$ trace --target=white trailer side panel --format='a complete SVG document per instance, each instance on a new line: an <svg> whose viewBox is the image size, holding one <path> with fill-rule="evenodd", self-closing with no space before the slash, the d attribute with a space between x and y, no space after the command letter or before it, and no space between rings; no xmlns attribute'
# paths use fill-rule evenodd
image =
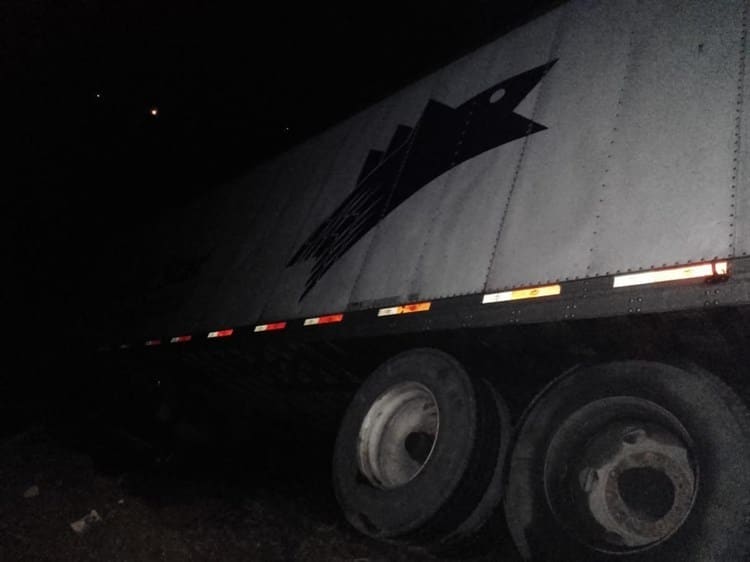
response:
<svg viewBox="0 0 750 562"><path fill-rule="evenodd" d="M385 153L394 140L394 136L399 127L409 127L413 125L430 96L435 80L433 75L402 91L396 98L387 100L347 120L342 126L348 132L340 136L342 142L334 163L314 202L307 206L309 212L298 235L285 237L286 247L282 250L284 267L278 268L279 273L272 296L263 305L259 321L271 322L275 319L323 314L327 312L346 309L364 263L370 253L371 245L376 235L377 227L368 231L340 256L333 252L337 259L332 260L330 269L310 287L308 283L312 269L310 260L295 262L293 258L303 244L356 190L369 154L374 151ZM333 244L340 244L342 239L337 239Z"/></svg>
<svg viewBox="0 0 750 562"><path fill-rule="evenodd" d="M422 205L425 212L410 213L408 217L399 212L404 205L389 214L373 230L372 238L368 242L364 260L361 265L350 294L350 303L366 302L372 299L371 295L382 295L387 298L397 298L408 274L407 269L411 263L425 227L425 214L429 213L430 206L435 204L435 195L427 188L409 200L411 204ZM390 123L387 128L392 136L400 125L405 125L412 129L406 150L410 152L415 137L419 139L420 133L419 120L429 100L435 98L436 93L442 89L443 85L440 74L434 74L418 83L420 95L413 98L413 104L409 106L408 113L401 112L405 119ZM401 181L402 172L398 171L396 182ZM384 185L382 189L391 190L393 185Z"/></svg>
<svg viewBox="0 0 750 562"><path fill-rule="evenodd" d="M278 159L258 167L246 181L241 180L229 185L218 204L199 204L185 229L184 238L186 245L196 246L200 245L196 239L195 226L205 222L213 225L215 229L209 244L210 258L201 268L201 278L196 290L186 295L186 308L191 309L192 324L199 325L206 323L210 325L228 321L234 316L230 312L247 301L241 290L227 290L232 281L232 273L254 247L249 247L248 231L255 230L255 225L262 221L265 212L272 207L273 187L279 174ZM250 185L263 187L250 189Z"/></svg>
<svg viewBox="0 0 750 562"><path fill-rule="evenodd" d="M747 43L747 1L657 0L575 0L516 30L278 158L220 200L214 220L228 225L206 230L213 239L196 244L196 252L216 248L179 314L168 317L169 329L205 329L326 314L349 309L440 298L750 253L748 164Z"/></svg>
<svg viewBox="0 0 750 562"><path fill-rule="evenodd" d="M416 299L432 299L481 291L485 283L502 216L521 154L522 142L514 141L489 151L461 164L449 173L450 181L442 188L440 205L432 218L410 287L410 293ZM481 58L486 59L485 67L471 89L467 89L462 100L455 102L454 107L505 79L550 61L553 43L559 28L561 11L558 10L537 21L532 34L526 29L516 30L503 38L503 50L491 45L480 51ZM538 91L537 85L514 111L530 118ZM507 56L516 52L519 56Z"/></svg>
<svg viewBox="0 0 750 562"><path fill-rule="evenodd" d="M210 287L210 293L205 296L206 308L201 325L209 325L213 326L232 325L242 319L246 322L257 309L257 305L251 297L253 293L248 287L249 280L264 244L272 234L269 230L272 226L284 202L283 194L279 188L283 171L291 160L290 155L284 155L269 162L264 172L252 186L252 191L258 194L255 198L255 207L244 215L234 213L233 197L224 200L226 214L219 219L232 234L230 237L217 239L215 243L217 249L227 243L225 251L229 256L228 260L222 264L217 262L204 274L219 278L219 283Z"/></svg>
<svg viewBox="0 0 750 562"><path fill-rule="evenodd" d="M547 130L518 142L526 145L521 159L516 165L517 171L507 212L502 223L495 256L485 289L489 291L510 287L545 284L559 280L583 277L588 273L602 194L602 181L609 163L610 143L618 109L618 104L627 69L630 34L633 27L634 2L611 3L586 1L566 5L562 16L560 37L553 56L559 60L540 86L542 90L533 119L548 126Z"/></svg>
<svg viewBox="0 0 750 562"><path fill-rule="evenodd" d="M603 181L607 188L595 245L593 274L650 268L729 256L731 252L731 208L735 105L738 81L743 0L723 0L719 2L686 2L674 0L643 4L640 21L633 33L630 70L625 84L612 143L612 163Z"/></svg>
<svg viewBox="0 0 750 562"><path fill-rule="evenodd" d="M320 137L303 145L301 156L285 163L275 184L273 198L280 202L263 219L262 224L256 225L260 232L258 236L259 244L234 273L233 279L250 307L243 307L246 320L259 318L272 297L274 289L286 266L288 253L302 226L309 210L320 193L321 185L326 180L345 136L344 126L330 130Z"/></svg>
<svg viewBox="0 0 750 562"><path fill-rule="evenodd" d="M457 181L459 166L436 178L391 213L380 225L383 235L375 238L352 296L352 302L367 302L372 294L379 294L389 301L403 301L411 299L410 295L419 293L419 288L413 290L413 279L426 245L437 212L447 190L451 189ZM430 99L450 107L456 107L480 91L491 62L491 52L485 51L457 61L444 69L436 76ZM421 129L419 122L415 121L417 135L430 134ZM419 135L413 142L419 143Z"/></svg>
<svg viewBox="0 0 750 562"><path fill-rule="evenodd" d="M307 216L300 224L300 229L293 246L287 246L283 252L284 263L288 264L297 250L334 209L346 195L345 190L335 190L342 185L341 176L348 178L358 173L362 163L370 149L370 139L361 135L362 131L376 128L383 118L383 108L361 113L344 123L345 131L342 135L343 141L337 151L330 168L318 188L317 198L307 207ZM335 279L336 283L329 291L316 293L313 298L300 300L300 296L304 293L306 280L309 273L309 263L302 263L281 268L281 274L269 299L264 308L261 321L272 322L276 319L298 317L306 313L312 314L322 314L326 311L343 309L348 301L349 287L341 285L341 279ZM308 302L315 307L311 310L303 310L303 302Z"/></svg>

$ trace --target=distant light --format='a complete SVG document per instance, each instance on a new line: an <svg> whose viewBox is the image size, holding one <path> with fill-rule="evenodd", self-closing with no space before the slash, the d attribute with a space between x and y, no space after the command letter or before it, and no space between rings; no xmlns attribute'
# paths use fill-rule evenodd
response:
<svg viewBox="0 0 750 562"><path fill-rule="evenodd" d="M100 93L96 93L95 96L98 100L99 99L101 98L101 94Z"/></svg>
<svg viewBox="0 0 750 562"><path fill-rule="evenodd" d="M155 116L159 115L158 114L158 108L154 107L150 109L150 115Z"/></svg>
<svg viewBox="0 0 750 562"><path fill-rule="evenodd" d="M289 130L289 127L285 127L285 132L289 132L290 128Z"/></svg>

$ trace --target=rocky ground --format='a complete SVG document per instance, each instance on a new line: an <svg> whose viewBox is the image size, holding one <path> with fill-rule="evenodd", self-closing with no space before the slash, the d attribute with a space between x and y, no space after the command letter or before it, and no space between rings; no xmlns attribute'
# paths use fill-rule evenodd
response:
<svg viewBox="0 0 750 562"><path fill-rule="evenodd" d="M252 448L236 451L199 448L172 451L163 456L141 453L133 446L118 448L116 439L105 445L66 438L62 429L37 424L0 440L0 560L5 561L192 561L220 560L225 561L416 561L433 559L424 553L368 540L349 527L340 513L318 459L308 458L310 464L287 462L291 458L307 460L306 454L295 457L293 449L281 454L252 453ZM496 552L464 560L512 559Z"/></svg>

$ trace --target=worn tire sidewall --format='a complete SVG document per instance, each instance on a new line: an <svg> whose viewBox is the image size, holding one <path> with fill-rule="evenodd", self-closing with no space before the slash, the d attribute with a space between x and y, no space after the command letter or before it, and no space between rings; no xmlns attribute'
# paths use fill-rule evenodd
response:
<svg viewBox="0 0 750 562"><path fill-rule="evenodd" d="M476 540L482 540L477 535L502 508L502 502L505 486L506 474L511 441L512 430L509 410L501 395L489 383L485 383L487 390L493 399L499 424L499 436L500 442L494 462L494 468L490 482L477 505L468 518L462 522L456 530L431 547L430 551L437 555L453 556L463 548L471 548ZM491 529L493 540L497 538L498 534L496 529ZM504 524L502 517L499 523Z"/></svg>

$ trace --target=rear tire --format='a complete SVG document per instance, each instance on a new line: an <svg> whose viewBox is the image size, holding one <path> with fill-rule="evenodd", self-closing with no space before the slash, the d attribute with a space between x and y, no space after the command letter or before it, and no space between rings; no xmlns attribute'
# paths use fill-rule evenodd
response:
<svg viewBox="0 0 750 562"><path fill-rule="evenodd" d="M719 379L696 368L685 369L654 362L626 361L582 368L553 382L533 402L524 417L511 460L505 510L511 533L521 554L528 560L626 560L649 561L678 560L750 560L750 414L740 398Z"/></svg>
<svg viewBox="0 0 750 562"><path fill-rule="evenodd" d="M507 533L498 534L497 527L505 525L502 510L502 501L505 487L507 456L512 435L509 409L498 392L487 383L485 384L489 392L493 395L500 425L500 446L497 451L497 456L493 476L487 489L472 513L455 531L444 537L429 549L436 555L452 558L462 558L468 555L483 555L497 548L498 539L501 535L504 539Z"/></svg>
<svg viewBox="0 0 750 562"><path fill-rule="evenodd" d="M490 499L482 500L489 489L499 494L498 462L501 466L507 444L507 426L504 407L487 383L471 378L456 360L444 353L433 349L416 349L401 354L385 362L362 385L355 395L341 423L333 458L333 483L337 498L348 521L361 532L374 538L418 546L430 546L456 534L462 536L484 521Z"/></svg>

